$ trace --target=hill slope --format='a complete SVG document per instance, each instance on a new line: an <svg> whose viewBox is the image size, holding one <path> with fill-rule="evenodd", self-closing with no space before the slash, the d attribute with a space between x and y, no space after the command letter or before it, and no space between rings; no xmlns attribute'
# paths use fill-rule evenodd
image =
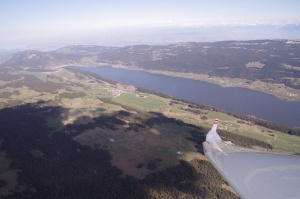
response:
<svg viewBox="0 0 300 199"><path fill-rule="evenodd" d="M10 67L1 67L0 105L0 116L2 123L0 127L1 146L0 159L0 194L4 196L30 198L144 198L190 198L194 197L211 198L236 198L224 181L203 155L202 143L209 128L216 117L220 118L220 133L224 139L244 146L288 153L300 153L300 138L254 124L252 121L243 120L217 111L210 107L193 104L175 99L161 94L129 86L106 80L98 75L75 70L60 69L54 72L40 73L23 72Z"/></svg>
<svg viewBox="0 0 300 199"><path fill-rule="evenodd" d="M217 83L224 85L239 86L259 90L273 94L286 99L300 100L300 96L299 92L300 88L300 41L278 40L259 40L257 41L229 41L209 43L182 43L163 46L157 46L141 45L122 47L80 46L70 46L50 52L26 51L18 53L2 65L12 66L18 68L56 68L65 65L90 65L94 66L103 64L132 69L152 71L169 75L178 75L182 77L200 79Z"/></svg>

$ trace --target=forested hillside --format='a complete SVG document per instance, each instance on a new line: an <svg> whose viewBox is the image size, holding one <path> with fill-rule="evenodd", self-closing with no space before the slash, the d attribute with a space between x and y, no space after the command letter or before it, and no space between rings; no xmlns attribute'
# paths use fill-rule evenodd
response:
<svg viewBox="0 0 300 199"><path fill-rule="evenodd" d="M18 53L2 65L11 65L21 68L27 67L42 68L56 67L60 65L95 65L100 64L119 65L126 68L133 69L168 71L186 73L206 74L212 76L247 79L250 82L258 80L271 83L279 83L292 88L300 89L300 41L278 40L256 40L254 41L227 41L208 43L181 43L162 46L138 45L134 46L120 47L82 46L70 46L50 52L26 51Z"/></svg>

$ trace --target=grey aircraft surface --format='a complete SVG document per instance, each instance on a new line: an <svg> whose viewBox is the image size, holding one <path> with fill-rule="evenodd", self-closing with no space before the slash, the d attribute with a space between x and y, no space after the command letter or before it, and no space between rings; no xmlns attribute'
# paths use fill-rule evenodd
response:
<svg viewBox="0 0 300 199"><path fill-rule="evenodd" d="M278 154L254 150L242 147L229 142L223 141L220 137L217 132L218 119L216 119L211 130L207 133L206 140L203 144L205 155L222 176L224 177L227 182L236 192L242 199L273 199L300 198L300 156Z"/></svg>

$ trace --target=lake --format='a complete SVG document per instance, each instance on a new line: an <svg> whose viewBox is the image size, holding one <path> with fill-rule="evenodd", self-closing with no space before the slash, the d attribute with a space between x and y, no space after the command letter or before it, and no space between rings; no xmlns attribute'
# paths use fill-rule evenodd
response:
<svg viewBox="0 0 300 199"><path fill-rule="evenodd" d="M244 88L221 87L221 86L201 81L194 80L148 73L143 71L136 71L117 68L113 68L109 66L102 66L100 67L76 67L79 69L95 73L107 78L110 79L127 84L147 88L168 94L180 99L186 99L198 103L208 105L215 107L242 114L251 115L267 120L292 126L300 126L300 102L285 101L265 93Z"/></svg>

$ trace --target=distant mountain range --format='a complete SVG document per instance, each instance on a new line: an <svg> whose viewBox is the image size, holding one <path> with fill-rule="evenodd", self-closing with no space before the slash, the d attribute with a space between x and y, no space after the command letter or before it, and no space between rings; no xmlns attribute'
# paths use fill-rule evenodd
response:
<svg viewBox="0 0 300 199"><path fill-rule="evenodd" d="M123 46L147 44L148 45L166 45L179 42L210 42L232 40L251 40L274 39L300 39L300 26L297 22L290 24L237 24L233 25L225 24L212 25L190 24L163 24L155 26L135 27L122 27L107 29L96 30L87 32L75 31L68 35L62 34L55 37L48 37L47 35L41 34L31 38L13 38L11 41L0 37L0 44L1 48L14 49L36 49L44 51L47 50L52 50L71 45L90 45L113 46Z"/></svg>
<svg viewBox="0 0 300 199"><path fill-rule="evenodd" d="M195 25L169 26L137 28L120 28L115 30L97 31L84 35L76 36L76 32L75 34L64 40L68 41L72 40L73 44L78 44L78 40L86 44L96 44L110 46L122 46L146 44L149 45L165 45L180 42L210 42L232 40L251 40L274 39L300 39L300 24L290 24L288 25L235 25L211 26Z"/></svg>
<svg viewBox="0 0 300 199"><path fill-rule="evenodd" d="M167 45L137 45L122 47L110 47L87 45L83 45L69 46L52 51L44 52L32 50L23 51L15 54L11 59L2 64L22 69L27 68L54 68L67 65L75 66L86 65L98 65L102 64L113 65L118 65L130 69L156 70L186 73L196 73L222 77L241 78L251 81L260 80L265 82L278 83L283 83L287 86L300 89L300 83L298 80L300 77L300 40L252 40L250 41L236 41L204 42L200 43L194 42L179 43Z"/></svg>

